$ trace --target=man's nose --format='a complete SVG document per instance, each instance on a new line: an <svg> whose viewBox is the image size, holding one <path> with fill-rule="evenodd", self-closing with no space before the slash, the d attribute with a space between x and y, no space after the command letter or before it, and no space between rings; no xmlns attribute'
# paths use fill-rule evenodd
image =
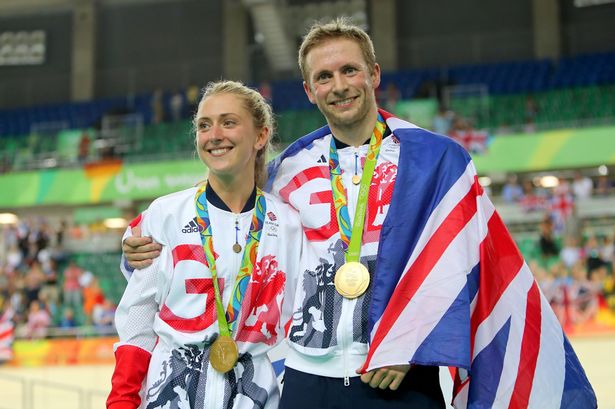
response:
<svg viewBox="0 0 615 409"><path fill-rule="evenodd" d="M342 93L346 91L348 87L346 80L343 75L339 74L340 73L335 73L333 77L333 79L334 91L338 93Z"/></svg>

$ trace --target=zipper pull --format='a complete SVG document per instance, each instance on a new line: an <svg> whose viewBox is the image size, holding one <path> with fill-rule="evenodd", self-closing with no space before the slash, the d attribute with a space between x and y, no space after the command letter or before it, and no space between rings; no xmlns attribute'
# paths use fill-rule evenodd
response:
<svg viewBox="0 0 615 409"><path fill-rule="evenodd" d="M354 173L352 177L352 184L357 185L361 182L361 178L358 174L358 167L359 153L358 148L355 148L355 160Z"/></svg>
<svg viewBox="0 0 615 409"><path fill-rule="evenodd" d="M239 218L240 217L236 216L235 221L235 244L232 246L233 250L235 253L239 253L242 249L241 245L238 242L238 235L240 230L239 225Z"/></svg>
<svg viewBox="0 0 615 409"><path fill-rule="evenodd" d="M346 387L350 386L350 383L349 376L346 375L344 378L344 386Z"/></svg>

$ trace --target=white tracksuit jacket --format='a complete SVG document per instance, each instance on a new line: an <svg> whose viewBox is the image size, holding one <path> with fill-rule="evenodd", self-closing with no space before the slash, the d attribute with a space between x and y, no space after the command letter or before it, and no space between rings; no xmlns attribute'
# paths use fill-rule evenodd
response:
<svg viewBox="0 0 615 409"><path fill-rule="evenodd" d="M211 274L205 263L194 203L196 187L155 199L141 221L142 234L150 236L163 246L162 254L148 268L134 271L117 310L115 323L121 340L116 346L116 367L113 379L113 388L108 403L110 408L135 408L142 400L139 407L150 409L166 407L196 409L277 407L279 394L276 377L266 352L285 338L284 324L291 318L292 298L299 278L307 267L301 267L302 256L306 251L306 241L296 212L265 192L266 210L256 262L233 337L238 344L240 356L237 366L227 374L218 373L209 363L209 348L219 333ZM228 304L236 276L241 264L242 252L238 254L231 250L236 238L235 224L239 225L238 243L244 247L252 216L252 210L238 214L213 206L208 195L208 207L212 228L218 278L225 308Z"/></svg>

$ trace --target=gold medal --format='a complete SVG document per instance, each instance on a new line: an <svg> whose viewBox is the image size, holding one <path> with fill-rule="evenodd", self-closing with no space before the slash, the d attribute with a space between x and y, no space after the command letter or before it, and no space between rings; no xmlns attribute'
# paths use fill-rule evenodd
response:
<svg viewBox="0 0 615 409"><path fill-rule="evenodd" d="M237 243L235 243L232 248L235 253L239 253L242 249L241 245Z"/></svg>
<svg viewBox="0 0 615 409"><path fill-rule="evenodd" d="M226 373L233 369L238 360L238 348L234 340L229 336L220 335L212 345L210 351L210 362L214 369L221 373Z"/></svg>
<svg viewBox="0 0 615 409"><path fill-rule="evenodd" d="M344 297L348 299L353 299L358 297L365 293L369 285L370 279L369 271L367 269L364 265L358 262L347 262L338 269L335 275L334 282L337 292Z"/></svg>
<svg viewBox="0 0 615 409"><path fill-rule="evenodd" d="M352 183L356 185L358 185L361 181L361 176L356 174L352 176Z"/></svg>

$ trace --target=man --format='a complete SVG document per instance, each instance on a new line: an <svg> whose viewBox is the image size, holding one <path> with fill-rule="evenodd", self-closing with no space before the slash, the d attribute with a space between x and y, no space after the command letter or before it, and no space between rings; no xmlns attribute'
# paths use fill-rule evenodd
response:
<svg viewBox="0 0 615 409"><path fill-rule="evenodd" d="M542 311L542 298L527 267L476 180L475 170L467 153L450 139L427 132L376 108L375 90L380 84L380 71L370 39L364 31L339 19L331 23L315 25L305 37L298 54L306 94L325 116L328 125L292 143L270 166L269 189L299 211L306 235L321 260L316 271L307 271L294 299L294 315L288 331L290 345L280 408L441 408L445 406L438 380L438 365L456 367L455 407L496 407L507 406L560 407L544 403L562 402L573 375L574 390L591 408L596 406L592 389L550 310ZM578 372L559 365L555 373L556 385L547 390L536 363L547 364L550 358L547 343L553 333L561 358ZM128 258L138 262L155 255L156 247L147 238L127 239L123 248ZM528 308L511 313L506 308L520 291L524 295L519 305ZM523 320L531 312L532 326L524 331ZM540 330L548 333L542 345Z"/></svg>

